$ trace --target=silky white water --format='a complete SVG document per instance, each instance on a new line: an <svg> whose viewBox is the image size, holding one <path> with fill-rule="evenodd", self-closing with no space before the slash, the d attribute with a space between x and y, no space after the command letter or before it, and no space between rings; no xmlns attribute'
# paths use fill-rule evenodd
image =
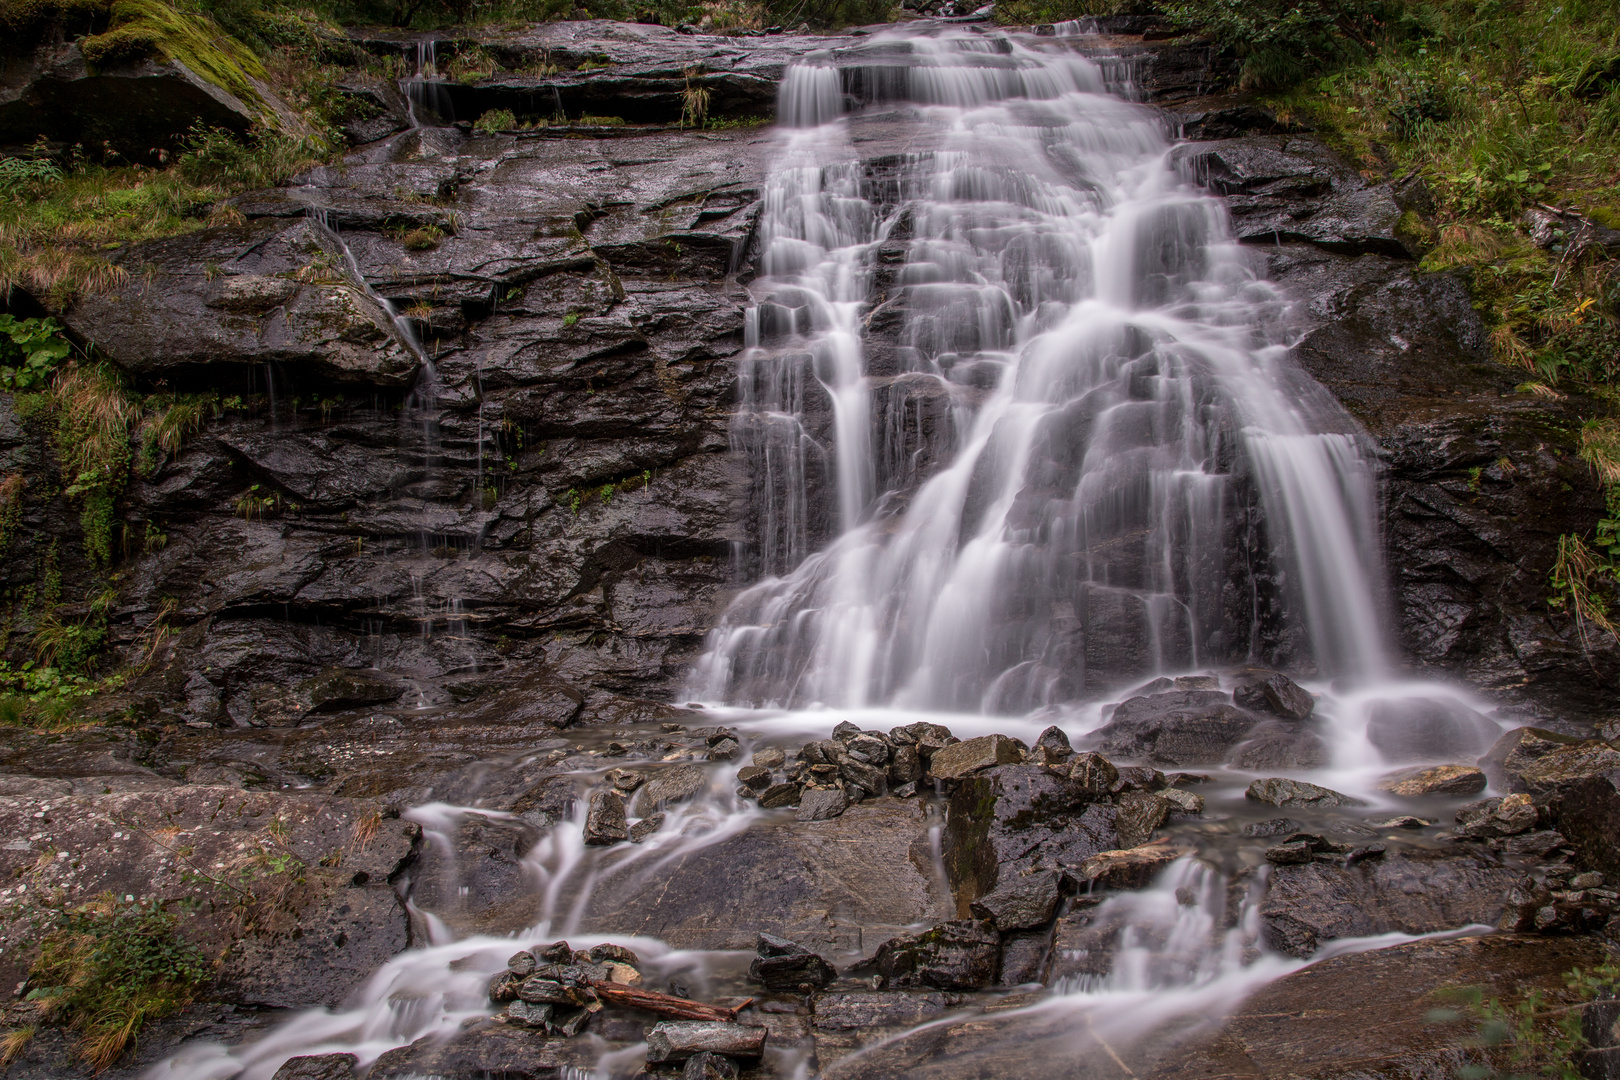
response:
<svg viewBox="0 0 1620 1080"><path fill-rule="evenodd" d="M1232 241L1221 203L1188 186L1170 165L1162 124L1151 112L1106 94L1102 69L1061 46L963 34L876 43L883 63L843 73L856 94L876 103L854 117L842 112L838 69L811 61L789 71L782 88L783 133L761 210L759 302L750 313L736 441L755 466L759 580L742 594L713 633L691 690L698 700L745 705L936 708L1007 715L1120 688L1147 675L1243 661L1279 663L1332 676L1376 677L1385 667L1373 457L1353 421L1288 359L1287 300L1255 274L1250 256ZM902 149L874 167L871 148L852 141L878 110L909 125ZM812 541L818 500L837 520L819 551ZM858 322L888 328L878 350Z"/></svg>

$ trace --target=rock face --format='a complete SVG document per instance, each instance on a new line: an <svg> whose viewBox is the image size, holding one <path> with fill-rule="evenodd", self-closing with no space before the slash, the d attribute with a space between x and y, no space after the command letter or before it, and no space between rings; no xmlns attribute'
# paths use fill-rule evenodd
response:
<svg viewBox="0 0 1620 1080"><path fill-rule="evenodd" d="M1302 865L1276 866L1260 910L1267 945L1294 956L1308 956L1330 939L1390 932L1424 933L1477 923L1494 926L1501 914L1509 886L1519 877L1519 871L1484 858L1448 856L1414 850L1344 866L1341 861L1310 861Z"/></svg>

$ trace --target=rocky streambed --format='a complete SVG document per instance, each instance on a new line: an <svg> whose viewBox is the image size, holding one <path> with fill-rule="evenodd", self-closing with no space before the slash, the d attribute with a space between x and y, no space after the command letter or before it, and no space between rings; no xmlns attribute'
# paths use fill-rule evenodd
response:
<svg viewBox="0 0 1620 1080"><path fill-rule="evenodd" d="M781 130L762 124L796 60L834 73L865 191L897 224L874 243L877 291L862 315L881 471L901 504L940 468L954 397L904 369L920 306L902 273L916 212L904 168L939 149L893 96L896 46L865 34L718 39L641 26L560 23L480 37L506 70L461 83L421 66L405 85L353 83L376 108L344 162L233 201L218 226L114 253L130 284L74 304L62 320L140 384L241 399L131 485L118 511L166 542L121 564L110 628L115 648L151 650L151 666L99 707L136 722L50 735L2 729L0 982L25 992L34 914L105 893L195 902L188 930L220 963L197 1003L154 1026L112 1075L281 1077L540 1076L1236 1076L1449 1075L1467 1053L1470 1023L1429 1018L1447 986L1565 995L1564 972L1605 958L1620 878L1620 758L1604 713L1616 652L1546 606L1555 539L1600 517L1603 498L1574 451L1583 404L1516 394L1457 278L1418 273L1427 209L1420 184L1369 180L1357 164L1241 99L1208 96L1222 69L1204 50L1117 34L1019 36L1090 59L1109 90L1144 102L1135 122L1181 136L1167 154L1185 183L1218 196L1247 257L1289 297L1296 359L1377 444L1398 677L1336 681L1320 673L1276 610L1288 575L1250 558L1255 500L1222 531L1224 606L1250 629L1211 665L1164 679L1142 628L1089 613L1069 701L1018 717L966 712L726 708L687 702L691 666L738 588L836 536L838 454L812 454L792 478L751 457L743 352L762 315L760 215ZM28 502L3 573L23 589L49 553L70 585L91 578L61 502ZM54 475L51 440L5 406L0 442L7 471ZM72 1034L42 1027L11 1074L52 1078L75 1070ZM835 447L836 396L808 380L798 421L814 446ZM722 124L696 131L672 125L695 78ZM419 58L429 42L369 33L359 47ZM470 122L501 108L520 126L493 130ZM1251 646L1293 674L1242 666ZM797 534L772 532L797 504ZM981 27L986 55L1010 47Z"/></svg>

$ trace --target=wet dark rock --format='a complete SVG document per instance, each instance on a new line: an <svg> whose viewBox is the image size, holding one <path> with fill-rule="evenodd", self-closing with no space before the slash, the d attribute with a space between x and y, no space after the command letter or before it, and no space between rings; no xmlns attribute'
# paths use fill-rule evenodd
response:
<svg viewBox="0 0 1620 1080"><path fill-rule="evenodd" d="M665 1021L655 1025L647 1032L648 1062L654 1064L681 1062L697 1054L706 1052L733 1058L756 1060L762 1056L768 1035L767 1028L745 1026L733 1023L689 1021Z"/></svg>
<svg viewBox="0 0 1620 1080"><path fill-rule="evenodd" d="M1612 879L1620 880L1620 770L1612 770L1572 784L1564 793L1558 805L1558 830L1567 837L1578 865L1600 871Z"/></svg>
<svg viewBox="0 0 1620 1080"><path fill-rule="evenodd" d="M999 959L1000 937L988 922L958 920L940 924L922 934L891 939L879 947L871 964L881 977L884 988L925 986L941 990L964 990L985 988L995 981Z"/></svg>
<svg viewBox="0 0 1620 1080"><path fill-rule="evenodd" d="M1001 874L994 890L972 902L971 911L975 917L992 921L997 928L1004 932L1041 926L1051 921L1059 899L1059 874L1053 870L1034 870Z"/></svg>
<svg viewBox="0 0 1620 1080"><path fill-rule="evenodd" d="M708 759L714 761L724 761L733 759L741 748L737 740L729 738L723 738L710 744L707 754Z"/></svg>
<svg viewBox="0 0 1620 1080"><path fill-rule="evenodd" d="M534 959L529 955L528 971L505 970L492 977L488 990L489 999L493 1002L500 1003L509 1002L517 999L519 988L524 978L534 970Z"/></svg>
<svg viewBox="0 0 1620 1080"><path fill-rule="evenodd" d="M1265 857L1269 862L1279 865L1296 865L1311 862L1314 856L1310 844L1302 840L1293 840L1266 849Z"/></svg>
<svg viewBox="0 0 1620 1080"><path fill-rule="evenodd" d="M1055 758L1066 758L1072 755L1073 751L1067 736L1059 727L1049 726L1038 735L1035 746L1046 749Z"/></svg>
<svg viewBox="0 0 1620 1080"><path fill-rule="evenodd" d="M1392 762L1471 758L1484 752L1498 736L1501 727L1485 717L1453 702L1434 699L1413 698L1378 702L1371 708L1367 729L1368 738L1386 759Z"/></svg>
<svg viewBox="0 0 1620 1080"><path fill-rule="evenodd" d="M761 806L768 809L790 807L798 805L804 785L794 782L772 784L760 794L759 801Z"/></svg>
<svg viewBox="0 0 1620 1080"><path fill-rule="evenodd" d="M1157 843L1121 850L1106 851L1090 857L1066 872L1066 876L1078 889L1104 888L1128 890L1147 888L1162 869L1188 853L1191 849L1173 844Z"/></svg>
<svg viewBox="0 0 1620 1080"><path fill-rule="evenodd" d="M584 828L585 843L589 845L609 845L628 840L629 836L624 800L615 790L592 792Z"/></svg>
<svg viewBox="0 0 1620 1080"><path fill-rule="evenodd" d="M1481 770L1471 766L1443 765L1427 768L1405 770L1387 775L1379 781L1378 789L1405 797L1472 795L1487 787L1487 778Z"/></svg>
<svg viewBox="0 0 1620 1080"><path fill-rule="evenodd" d="M1589 778L1620 768L1620 752L1606 743L1596 740L1590 740L1571 745L1559 746L1538 756L1532 761L1521 763L1511 759L1503 766L1510 775L1510 786L1513 791L1528 793L1538 799L1557 798Z"/></svg>
<svg viewBox="0 0 1620 1080"><path fill-rule="evenodd" d="M1232 705L1229 695L1215 691L1173 691L1129 699L1117 707L1107 725L1098 732L1102 752L1113 756L1143 758L1162 765L1180 766L1223 763L1233 747L1247 737L1257 719Z"/></svg>
<svg viewBox="0 0 1620 1080"><path fill-rule="evenodd" d="M504 1011L503 1015L511 1022L541 1030L550 1030L556 1010L554 1004L537 1004L518 999L511 1002Z"/></svg>
<svg viewBox="0 0 1620 1080"><path fill-rule="evenodd" d="M946 869L958 900L959 912L966 915L972 902L996 889L1003 874L1037 865L1052 869L1077 864L1098 852L1122 847L1116 824L1120 809L1091 799L1073 781L1038 765L1005 765L961 780L948 805L942 848Z"/></svg>
<svg viewBox="0 0 1620 1080"><path fill-rule="evenodd" d="M1235 689L1232 696L1235 703L1244 708L1259 712L1268 712L1289 720L1298 721L1306 719L1314 710L1315 700L1308 692L1281 673L1273 673L1268 677L1256 682L1245 684Z"/></svg>
<svg viewBox="0 0 1620 1080"><path fill-rule="evenodd" d="M1284 835L1298 831L1299 825L1288 818L1275 818L1246 825L1243 830L1244 835L1252 837L1267 837Z"/></svg>
<svg viewBox="0 0 1620 1080"><path fill-rule="evenodd" d="M1205 807L1205 796L1172 787L1162 789L1156 794L1161 798L1170 803L1172 812L1193 815L1201 814Z"/></svg>
<svg viewBox="0 0 1620 1080"><path fill-rule="evenodd" d="M665 820L665 813L659 812L644 818L629 826L628 833L628 839L633 843L642 843L648 837L654 834L662 827Z"/></svg>
<svg viewBox="0 0 1620 1080"><path fill-rule="evenodd" d="M617 790L628 793L637 789L647 780L644 774L628 769L617 768L608 771L604 776Z"/></svg>
<svg viewBox="0 0 1620 1080"><path fill-rule="evenodd" d="M1314 784L1283 778L1267 778L1253 781L1246 790L1245 794L1248 799L1281 807L1294 806L1315 808L1365 805L1361 800Z"/></svg>
<svg viewBox="0 0 1620 1080"><path fill-rule="evenodd" d="M851 758L847 758L838 765L839 774L842 779L872 795L881 793L886 786L884 771L869 764Z"/></svg>
<svg viewBox="0 0 1620 1080"><path fill-rule="evenodd" d="M740 783L753 790L762 791L771 785L771 774L768 769L758 766L744 766L738 771L737 778Z"/></svg>
<svg viewBox="0 0 1620 1080"><path fill-rule="evenodd" d="M1521 773L1541 758L1563 747L1579 745L1584 741L1578 737L1536 727L1518 727L1503 734L1477 762L1494 786L1511 791L1525 791Z"/></svg>
<svg viewBox="0 0 1620 1080"><path fill-rule="evenodd" d="M1500 798L1492 798L1465 805L1457 810L1455 819L1463 835L1478 838L1507 837L1529 832L1541 821L1541 814L1528 795L1520 793Z"/></svg>
<svg viewBox="0 0 1620 1080"><path fill-rule="evenodd" d="M357 1055L346 1053L333 1053L290 1058L277 1069L271 1080L351 1080L358 1060Z"/></svg>
<svg viewBox="0 0 1620 1080"><path fill-rule="evenodd" d="M681 1074L682 1080L737 1080L739 1073L737 1064L731 1058L708 1051L703 1051L687 1059Z"/></svg>
<svg viewBox="0 0 1620 1080"><path fill-rule="evenodd" d="M1388 932L1425 933L1479 923L1494 925L1503 911L1505 893L1520 872L1486 858L1414 849L1347 864L1341 860L1275 866L1259 911L1266 944L1292 956L1309 956L1327 940Z"/></svg>
<svg viewBox="0 0 1620 1080"><path fill-rule="evenodd" d="M454 1080L479 1080L492 1076L522 1076L542 1080L567 1075L570 1069L586 1071L592 1068L600 1051L585 1040L539 1038L527 1023L498 1023L487 1021L462 1029L446 1040L441 1036L429 1036L381 1055L367 1075L376 1080L406 1080L413 1077L431 1076ZM578 1016L590 1016L582 1011L568 1014L567 1024L579 1024ZM562 1025L543 1020L544 1030L561 1032ZM564 1017L563 1010L553 1010L553 1019ZM539 1018L537 1010L528 1014Z"/></svg>
<svg viewBox="0 0 1620 1080"><path fill-rule="evenodd" d="M636 816L646 817L657 810L689 800L709 788L709 774L702 766L694 764L680 764L652 773L648 781L636 794L633 806Z"/></svg>
<svg viewBox="0 0 1620 1080"><path fill-rule="evenodd" d="M518 989L518 999L533 1005L582 1006L589 1004L593 999L584 987L565 982L559 972L555 978L543 973L538 973L525 979Z"/></svg>
<svg viewBox="0 0 1620 1080"><path fill-rule="evenodd" d="M1354 846L1344 854L1344 862L1345 866L1351 866L1368 859L1382 858L1388 851L1386 844L1376 842Z"/></svg>
<svg viewBox="0 0 1620 1080"><path fill-rule="evenodd" d="M850 800L842 789L834 788L810 788L804 790L800 798L796 815L797 820L807 822L830 820L843 814L850 804Z"/></svg>
<svg viewBox="0 0 1620 1080"><path fill-rule="evenodd" d="M813 1024L819 1030L852 1030L876 1027L910 1027L941 1015L947 1010L947 999L942 993L931 991L862 991L823 994L816 998Z"/></svg>
<svg viewBox="0 0 1620 1080"><path fill-rule="evenodd" d="M1324 740L1315 732L1293 723L1274 722L1258 724L1251 732L1249 738L1233 750L1229 762L1235 768L1246 771L1265 772L1269 771L1319 768L1329 763L1332 754Z"/></svg>
<svg viewBox="0 0 1620 1080"><path fill-rule="evenodd" d="M1114 825L1121 847L1134 848L1146 843L1158 827L1164 823L1174 805L1159 794L1141 791L1131 791L1120 795L1116 800L1117 811Z"/></svg>
<svg viewBox="0 0 1620 1080"><path fill-rule="evenodd" d="M1120 772L1105 756L1092 752L1084 752L1074 757L1068 768L1068 775L1081 796L1093 800L1102 799L1113 791L1120 780Z"/></svg>
<svg viewBox="0 0 1620 1080"><path fill-rule="evenodd" d="M761 934L756 949L758 955L750 964L749 979L772 990L797 990L806 985L819 988L829 985L837 976L836 969L819 955L791 941L768 934Z"/></svg>
<svg viewBox="0 0 1620 1080"><path fill-rule="evenodd" d="M1168 783L1165 774L1158 770L1147 766L1122 766L1117 769L1117 778L1109 792L1114 795L1130 791L1140 791L1153 792L1162 789Z"/></svg>
<svg viewBox="0 0 1620 1080"><path fill-rule="evenodd" d="M1433 825L1434 821L1410 815L1400 815L1392 818L1376 821L1368 821L1369 825L1375 828L1419 829Z"/></svg>
<svg viewBox="0 0 1620 1080"><path fill-rule="evenodd" d="M928 761L928 773L936 779L955 780L983 770L1020 761L1023 755L1014 742L1005 736L992 734L941 747L933 752Z"/></svg>
<svg viewBox="0 0 1620 1080"><path fill-rule="evenodd" d="M915 745L911 744L902 744L895 747L888 769L887 778L890 787L898 787L915 783L923 778L923 768L921 758Z"/></svg>

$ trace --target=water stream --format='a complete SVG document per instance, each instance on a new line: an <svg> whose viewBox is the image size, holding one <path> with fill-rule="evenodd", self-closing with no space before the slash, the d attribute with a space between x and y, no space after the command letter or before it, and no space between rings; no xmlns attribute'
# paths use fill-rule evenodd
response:
<svg viewBox="0 0 1620 1080"><path fill-rule="evenodd" d="M1385 763L1367 741L1368 715L1388 698L1460 699L1454 690L1392 680L1385 639L1374 456L1358 425L1291 361L1289 303L1232 239L1222 206L1176 171L1162 120L1130 99L1129 65L1088 61L1062 40L941 30L883 36L791 67L782 84L774 160L765 186L733 441L756 484L749 584L713 630L688 692L722 721L789 747L848 718L864 729L936 720L964 738L995 731L1027 739L1054 722L1081 743L1107 719L1104 705L1150 677L1260 663L1300 672L1332 729L1330 762L1312 777L1387 803L1371 783ZM245 1047L192 1046L152 1071L153 1080L267 1080L288 1056L342 1050L367 1061L424 1035L451 1036L467 1018L492 1012L484 987L517 947L566 936L628 944L660 980L676 973L713 992L748 992L737 976L745 959L593 931L603 881L619 899L662 887L674 862L782 818L733 794L743 758L710 765L709 791L671 811L646 842L587 848L578 816L550 823L524 860L533 920L516 937L454 936L452 912L417 909L434 942L390 960L341 1011L311 1010ZM1226 876L1193 857L1173 864L1152 889L1111 897L1095 913L1112 937L1107 974L1063 983L1027 1009L1114 1039L1138 1036L1178 1015L1220 1015L1257 987L1304 965L1262 949L1252 896L1230 912ZM471 808L434 804L408 812L451 859L451 834ZM1241 807L1242 776L1216 768L1211 808ZM631 1075L640 1064L635 1048L605 1048L597 1076ZM1325 956L1412 939L1388 935L1335 943Z"/></svg>

